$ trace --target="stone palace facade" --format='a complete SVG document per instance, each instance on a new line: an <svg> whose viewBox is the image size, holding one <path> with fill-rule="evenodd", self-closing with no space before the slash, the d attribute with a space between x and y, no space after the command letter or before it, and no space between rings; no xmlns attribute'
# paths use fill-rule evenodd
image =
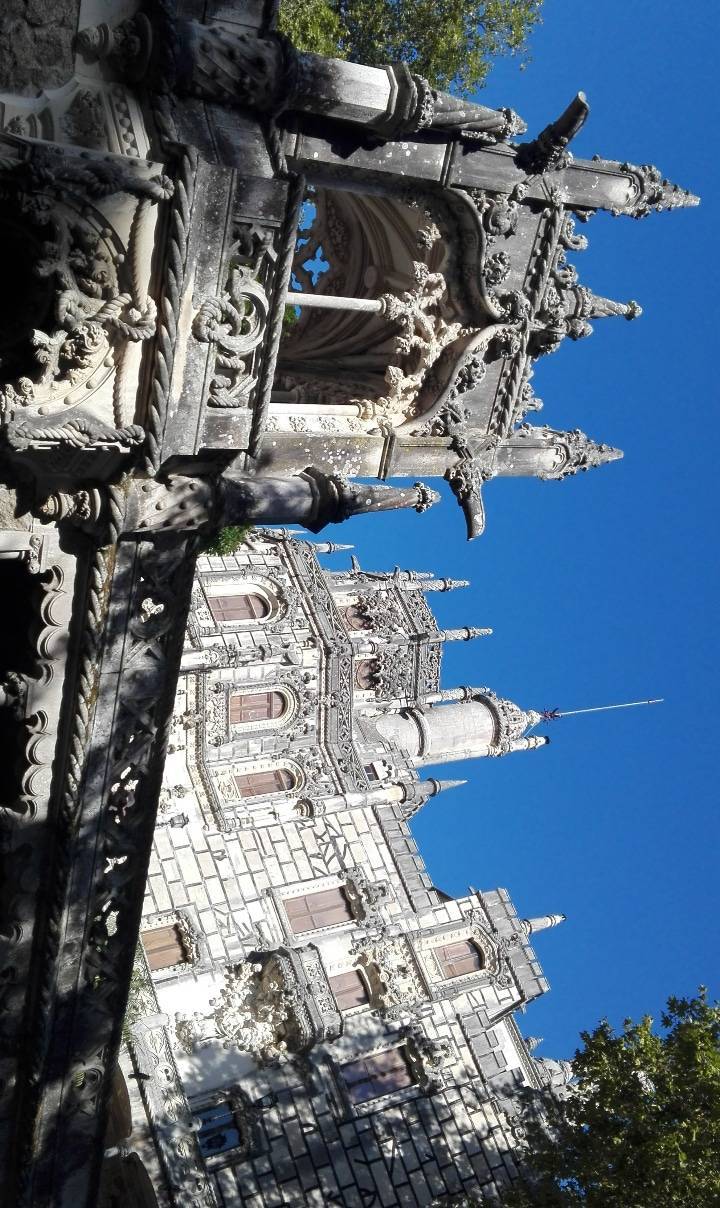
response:
<svg viewBox="0 0 720 1208"><path fill-rule="evenodd" d="M125 1194L134 1162L144 1162L161 1203L211 1205L423 1205L452 1192L490 1193L514 1172L516 1088L561 1085L570 1072L567 1064L534 1058L514 1014L548 988L532 946L533 933L562 921L561 914L521 920L504 888L451 898L432 884L408 827L411 816L454 782L428 777L425 766L531 750L547 742L534 732L541 715L523 710L486 687L439 688L443 643L483 636L487 630L439 630L427 600L462 583L397 570L394 574L322 570L316 552L334 548L260 530L234 556L200 558L153 847L122 1060L131 1099L120 1147L105 1158L105 1193Z"/></svg>
<svg viewBox="0 0 720 1208"><path fill-rule="evenodd" d="M536 742L519 713L486 690L434 703L441 638L423 613L423 590L361 576L362 596L342 623L331 606L340 584L294 589L304 601L312 644L300 651L292 628L282 649L283 590L269 573L247 593L252 619L230 610L221 624L258 622L258 665L252 669L245 649L203 650L201 613L191 602L216 567L195 578L196 560L223 525L298 525L310 531L401 506L423 513L439 496L416 476L448 482L472 539L483 532L493 479L529 476L555 483L618 458L618 450L578 430L560 431L532 388L537 360L589 335L596 320L637 317L638 304L598 297L573 264L587 243L581 227L598 209L635 219L698 201L649 165L571 155L570 143L589 113L583 93L534 137L514 111L472 104L434 89L408 66L367 67L298 52L278 31L274 0L58 0L55 36L44 41L19 1L0 10L0 239L5 273L0 329L0 738L0 1199L11 1206L94 1207L108 1140L126 1106L116 1069L128 993L140 976L135 956L158 811L181 669L206 697L190 827L215 826L253 922L269 928L261 984L305 985L313 944L291 909L316 910L306 865L346 833L351 855L320 890L360 952L386 936L426 1001L408 1035L387 1046L404 1113L429 1114L420 1090L444 1071L450 1096L464 1062L476 1079L491 1078L481 1047L537 1077L509 1022L488 1029L489 1019L541 985L508 902L492 895L453 905L434 894L407 843L406 817L435 787L415 773L459 736L489 753ZM157 967L175 942L202 961L239 958L241 940L204 930L167 890L153 908ZM341 1039L348 1060L306 1077L347 1110L357 1136L375 1129L339 1067L375 1058L350 1039L389 1008L358 1005ZM466 1029L440 1021L455 985L430 950L454 946L459 963L477 961L459 1016L477 1021ZM347 979L342 995L387 996L374 956L355 981L337 953L326 973ZM274 844L279 854L258 847L256 858L273 870L274 907L240 863L252 835ZM410 628L396 632L375 614L395 591ZM277 685L238 695L229 682L277 668ZM503 1155L500 1087L494 1084L483 1103ZM288 1014L286 1043L300 1048L286 1072L315 1060ZM338 1029L342 1014L331 986L325 1016L306 1029ZM322 742L316 766L300 738L312 714ZM405 708L372 709L410 684L418 696ZM282 815L276 823L247 790L261 783ZM289 583L304 549L286 543L280 563ZM244 771L233 772L250 725L259 729ZM481 1183L495 1156L489 1140L474 1155ZM309 1134L291 1153L300 1170L311 1167ZM187 833L168 818L155 850ZM149 1070L137 1069L130 1088L155 1087ZM189 855L177 861L179 887L191 868ZM296 908L284 907L286 883L298 891ZM271 744L292 740L284 764ZM362 628L371 612L383 640ZM387 828L362 831L370 813ZM246 995L261 994L254 970ZM188 1062L214 1051L209 1039ZM183 645L189 617L196 645ZM268 1030L281 1027L271 1005Z"/></svg>

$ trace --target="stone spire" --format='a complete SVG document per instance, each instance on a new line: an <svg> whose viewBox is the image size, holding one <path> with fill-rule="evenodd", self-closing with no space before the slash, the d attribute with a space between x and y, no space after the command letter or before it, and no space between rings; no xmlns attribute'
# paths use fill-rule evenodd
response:
<svg viewBox="0 0 720 1208"><path fill-rule="evenodd" d="M434 635L429 639L434 642L467 641L478 638L492 635L492 629L488 628L461 627L461 628L448 629L440 631L437 635Z"/></svg>
<svg viewBox="0 0 720 1208"><path fill-rule="evenodd" d="M546 916L542 916L525 919L520 920L520 925L527 937L537 932L557 926L566 920L565 914L551 914Z"/></svg>
<svg viewBox="0 0 720 1208"><path fill-rule="evenodd" d="M460 779L440 779L429 777L425 780L412 782L403 784L404 798L401 808L405 819L413 816L432 798L444 791L465 785L468 780Z"/></svg>
<svg viewBox="0 0 720 1208"><path fill-rule="evenodd" d="M430 777L427 781L421 782L421 786L428 786L428 797L437 795L441 792L446 791L463 786L468 783L466 779L438 779Z"/></svg>
<svg viewBox="0 0 720 1208"><path fill-rule="evenodd" d="M450 578L442 578L422 582L418 584L422 591L431 591L446 592L461 588L465 588L470 586L470 581L466 580L457 580Z"/></svg>
<svg viewBox="0 0 720 1208"><path fill-rule="evenodd" d="M524 1038L527 1050L531 1053L535 1051L543 1042L543 1038L535 1036L528 1036Z"/></svg>

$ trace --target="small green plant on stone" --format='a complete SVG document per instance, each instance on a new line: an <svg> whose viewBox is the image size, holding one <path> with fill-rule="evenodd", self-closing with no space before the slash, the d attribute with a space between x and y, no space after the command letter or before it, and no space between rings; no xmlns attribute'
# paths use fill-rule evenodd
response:
<svg viewBox="0 0 720 1208"><path fill-rule="evenodd" d="M298 308L292 305L285 305L282 326L283 333L289 333L295 326L299 320Z"/></svg>
<svg viewBox="0 0 720 1208"><path fill-rule="evenodd" d="M252 525L241 525L237 526L229 526L222 529L210 541L206 548L208 554L224 556L234 553L246 540L248 535L251 531Z"/></svg>

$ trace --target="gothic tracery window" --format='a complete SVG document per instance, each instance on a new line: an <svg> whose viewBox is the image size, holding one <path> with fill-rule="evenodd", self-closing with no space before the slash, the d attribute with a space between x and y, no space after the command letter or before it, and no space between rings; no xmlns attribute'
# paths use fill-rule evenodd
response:
<svg viewBox="0 0 720 1208"><path fill-rule="evenodd" d="M339 886L329 889L296 897L285 899L283 904L292 930L295 934L333 926L354 920L346 894Z"/></svg>
<svg viewBox="0 0 720 1208"><path fill-rule="evenodd" d="M361 1104L369 1100L380 1097L413 1085L413 1079L405 1055L403 1046L341 1065L340 1070L347 1094L353 1104Z"/></svg>
<svg viewBox="0 0 720 1208"><path fill-rule="evenodd" d="M268 720L280 719L287 710L287 698L279 691L267 691L265 692L232 692L229 699L229 721L231 725L246 724Z"/></svg>
<svg viewBox="0 0 720 1208"><path fill-rule="evenodd" d="M234 775L235 784L242 798L264 796L285 791L294 787L296 783L295 776L285 767Z"/></svg>
<svg viewBox="0 0 720 1208"><path fill-rule="evenodd" d="M470 940L464 939L455 942L439 946L433 949L433 953L439 964L444 978L452 978L465 975L482 970L485 966L484 955L478 946Z"/></svg>
<svg viewBox="0 0 720 1208"><path fill-rule="evenodd" d="M208 605L215 622L220 623L249 621L269 617L270 607L267 600L257 592L245 591L247 592L222 594L208 597Z"/></svg>

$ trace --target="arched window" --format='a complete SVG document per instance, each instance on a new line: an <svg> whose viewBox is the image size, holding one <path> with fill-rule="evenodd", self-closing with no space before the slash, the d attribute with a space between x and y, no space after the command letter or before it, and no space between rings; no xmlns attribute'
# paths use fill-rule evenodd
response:
<svg viewBox="0 0 720 1208"><path fill-rule="evenodd" d="M482 970L485 966L484 955L478 946L470 940L463 939L455 942L439 946L433 949L434 954L440 966L444 978L451 978L465 975Z"/></svg>
<svg viewBox="0 0 720 1208"><path fill-rule="evenodd" d="M231 725L244 724L277 719L283 716L287 709L287 698L280 692L274 691L266 692L240 693L231 693L229 700L229 720Z"/></svg>
<svg viewBox="0 0 720 1208"><path fill-rule="evenodd" d="M296 783L295 776L286 768L276 768L267 770L234 775L234 780L241 797L246 798L258 796L264 796L288 790L294 787Z"/></svg>
<svg viewBox="0 0 720 1208"><path fill-rule="evenodd" d="M342 611L349 629L360 630L369 630L371 627L371 623L363 608L356 604L353 604L340 611Z"/></svg>
<svg viewBox="0 0 720 1208"><path fill-rule="evenodd" d="M363 690L372 690L376 685L379 667L376 659L363 659L355 666L355 682L357 687Z"/></svg>
<svg viewBox="0 0 720 1208"><path fill-rule="evenodd" d="M233 594L222 594L208 597L208 604L214 621L218 623L240 622L266 618L270 612L270 606L268 602L262 595L252 591Z"/></svg>

